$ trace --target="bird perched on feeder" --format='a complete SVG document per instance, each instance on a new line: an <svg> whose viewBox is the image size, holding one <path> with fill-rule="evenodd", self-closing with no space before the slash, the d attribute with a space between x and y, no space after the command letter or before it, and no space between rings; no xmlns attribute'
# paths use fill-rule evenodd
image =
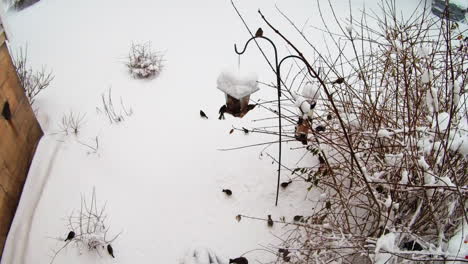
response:
<svg viewBox="0 0 468 264"><path fill-rule="evenodd" d="M244 257L240 257L233 259L229 259L229 264L248 264L248 260Z"/></svg>
<svg viewBox="0 0 468 264"><path fill-rule="evenodd" d="M258 105L256 104L248 104L247 107L248 112L249 111L253 109Z"/></svg>
<svg viewBox="0 0 468 264"><path fill-rule="evenodd" d="M67 236L67 237L64 241L72 240L75 236L75 232L74 231L70 231Z"/></svg>
<svg viewBox="0 0 468 264"><path fill-rule="evenodd" d="M332 82L332 84L340 84L344 83L345 79L341 77Z"/></svg>
<svg viewBox="0 0 468 264"><path fill-rule="evenodd" d="M200 115L203 119L204 118L208 119L207 115L201 110L200 111Z"/></svg>
<svg viewBox="0 0 468 264"><path fill-rule="evenodd" d="M255 37L262 37L263 36L263 32L262 28L258 28L258 30L256 32Z"/></svg>
<svg viewBox="0 0 468 264"><path fill-rule="evenodd" d="M111 257L115 258L112 246L110 245L112 244L108 244L107 246L107 250L110 256L113 256Z"/></svg>
<svg viewBox="0 0 468 264"><path fill-rule="evenodd" d="M232 191L229 189L223 189L222 192L224 192L227 196L231 196L232 195Z"/></svg>
<svg viewBox="0 0 468 264"><path fill-rule="evenodd" d="M224 105L219 109L219 113L220 115L218 119L220 120L225 119L224 113L226 112L227 108L227 107L228 106Z"/></svg>
<svg viewBox="0 0 468 264"><path fill-rule="evenodd" d="M271 217L271 215L268 215L268 218L267 223L269 227L272 227L274 223Z"/></svg>

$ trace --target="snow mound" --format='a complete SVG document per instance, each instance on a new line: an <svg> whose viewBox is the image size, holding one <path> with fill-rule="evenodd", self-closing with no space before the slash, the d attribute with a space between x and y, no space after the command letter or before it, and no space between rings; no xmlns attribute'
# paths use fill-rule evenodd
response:
<svg viewBox="0 0 468 264"><path fill-rule="evenodd" d="M392 256L392 254L386 253L382 253L379 251L383 250L389 252L394 252L396 247L395 245L396 235L395 233L389 233L382 236L378 239L376 243L375 254L375 263L377 264L381 264L388 263L388 262Z"/></svg>
<svg viewBox="0 0 468 264"><path fill-rule="evenodd" d="M244 97L253 93L259 90L257 81L258 79L257 75L252 73L245 75L236 74L232 72L227 71L223 71L219 76L217 80L217 88L222 91L231 96L239 100Z"/></svg>

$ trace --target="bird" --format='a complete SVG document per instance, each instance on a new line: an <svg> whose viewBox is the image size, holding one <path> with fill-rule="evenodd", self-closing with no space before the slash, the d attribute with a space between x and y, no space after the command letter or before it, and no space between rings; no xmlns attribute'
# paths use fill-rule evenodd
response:
<svg viewBox="0 0 468 264"><path fill-rule="evenodd" d="M224 105L219 109L219 113L220 115L218 119L220 120L225 119L224 113L226 112L227 108L227 107L228 106Z"/></svg>
<svg viewBox="0 0 468 264"><path fill-rule="evenodd" d="M67 236L67 237L64 241L72 240L75 236L75 232L74 231L70 231Z"/></svg>
<svg viewBox="0 0 468 264"><path fill-rule="evenodd" d="M318 126L314 129L318 132L324 132L326 130L324 126L320 125Z"/></svg>
<svg viewBox="0 0 468 264"><path fill-rule="evenodd" d="M208 119L207 115L201 110L200 111L200 115L203 119L204 118Z"/></svg>
<svg viewBox="0 0 468 264"><path fill-rule="evenodd" d="M314 103L311 103L310 108L313 109L314 109L317 103L316 102L312 102Z"/></svg>
<svg viewBox="0 0 468 264"><path fill-rule="evenodd" d="M248 260L244 257L240 257L233 259L229 259L229 263L232 264L230 263L237 264L248 264Z"/></svg>
<svg viewBox="0 0 468 264"><path fill-rule="evenodd" d="M345 79L341 77L332 82L332 84L340 84L344 83Z"/></svg>
<svg viewBox="0 0 468 264"><path fill-rule="evenodd" d="M9 102L7 102L9 101L5 102L3 107L2 114L2 115L6 120L10 121L11 119L11 112Z"/></svg>
<svg viewBox="0 0 468 264"><path fill-rule="evenodd" d="M281 183L281 187L285 188L288 187L289 184L293 182L290 180L287 182L283 182Z"/></svg>
<svg viewBox="0 0 468 264"><path fill-rule="evenodd" d="M325 160L319 153L318 158L320 164L325 164Z"/></svg>
<svg viewBox="0 0 468 264"><path fill-rule="evenodd" d="M229 189L223 189L222 192L224 192L227 196L231 196L232 195L232 191Z"/></svg>
<svg viewBox="0 0 468 264"><path fill-rule="evenodd" d="M271 217L271 215L268 215L268 218L267 223L269 227L272 227L274 223Z"/></svg>
<svg viewBox="0 0 468 264"><path fill-rule="evenodd" d="M111 257L115 258L113 251L113 249L111 245L112 244L108 244L107 246L107 250L110 256L113 256Z"/></svg>
<svg viewBox="0 0 468 264"><path fill-rule="evenodd" d="M299 215L295 215L297 216L294 216L293 220L295 221L299 221L302 220L303 216Z"/></svg>
<svg viewBox="0 0 468 264"><path fill-rule="evenodd" d="M258 29L255 34L255 37L262 37L263 36L263 32L262 28L258 28Z"/></svg>
<svg viewBox="0 0 468 264"><path fill-rule="evenodd" d="M249 132L249 130L243 127L242 128L245 134L248 134Z"/></svg>
<svg viewBox="0 0 468 264"><path fill-rule="evenodd" d="M332 115L330 114L327 115L327 119L329 122L332 118Z"/></svg>
<svg viewBox="0 0 468 264"><path fill-rule="evenodd" d="M249 111L253 109L258 105L256 104L248 104L247 107L248 112Z"/></svg>

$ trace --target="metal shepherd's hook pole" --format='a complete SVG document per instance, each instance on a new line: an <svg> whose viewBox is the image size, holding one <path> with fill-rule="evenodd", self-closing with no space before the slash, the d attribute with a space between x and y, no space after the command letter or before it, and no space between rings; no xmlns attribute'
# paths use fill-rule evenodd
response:
<svg viewBox="0 0 468 264"><path fill-rule="evenodd" d="M277 49L274 43L268 38L263 36L263 32L261 28L259 28L256 33L254 37L250 38L246 43L243 50L240 53L237 49L236 44L234 45L235 51L238 55L242 55L245 52L248 45L251 41L257 38L267 40L273 47L275 55L275 65L277 80L278 111L279 133L279 146L278 165L277 188L275 206L279 205L278 204L279 193L280 181L281 171L282 141L282 136L281 113L281 106L280 102L281 92L281 83L280 70L280 66L278 62Z"/></svg>

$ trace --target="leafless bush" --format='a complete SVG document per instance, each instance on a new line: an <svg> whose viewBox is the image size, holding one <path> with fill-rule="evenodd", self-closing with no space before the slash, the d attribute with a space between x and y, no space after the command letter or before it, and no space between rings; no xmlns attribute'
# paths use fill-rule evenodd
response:
<svg viewBox="0 0 468 264"><path fill-rule="evenodd" d="M60 132L65 134L66 135L72 134L77 135L78 135L81 128L85 121L85 114L75 113L71 111L70 111L68 115L66 114L63 115L61 120L60 127Z"/></svg>
<svg viewBox="0 0 468 264"><path fill-rule="evenodd" d="M155 52L151 49L151 45L149 42L144 44L132 44L130 52L128 56L128 60L126 64L131 74L136 78L146 78L155 77L159 75L163 68L163 55L159 52Z"/></svg>
<svg viewBox="0 0 468 264"><path fill-rule="evenodd" d="M116 109L114 106L112 99L111 89L108 90L101 95L102 103L103 105L101 110L101 108L97 108L98 113L99 112L104 112L108 118L111 124L121 122L125 120L125 117L129 117L133 114L133 110L131 108L127 110L127 109L124 104L123 101L122 97L120 97L120 109Z"/></svg>
<svg viewBox="0 0 468 264"><path fill-rule="evenodd" d="M82 197L81 202L81 206L78 212L71 214L68 218L67 228L68 232L64 239L64 245L57 250L53 251L52 259L50 263L53 263L58 254L64 249L70 245L74 247L82 254L85 252L98 254L96 255L101 256L106 255L113 258L113 248L110 253L108 248L118 237L120 233L110 238L108 235L109 231L109 228L106 221L107 217L106 212L105 214L106 205L98 207L97 202L96 193L94 188L91 199L88 203L86 198Z"/></svg>
<svg viewBox="0 0 468 264"><path fill-rule="evenodd" d="M423 0L411 17L405 20L397 14L394 0L381 1L382 14L363 12L361 17L342 22L339 18L333 17L341 32L331 32L327 26L331 21L322 17L323 6L319 10L330 45L328 55L313 44L288 16L278 9L280 14L314 50L320 64L321 75L315 65L259 11L264 21L305 63L305 69L297 63L292 66L297 69L301 88L305 80L319 87L322 97L311 112L304 113L300 109L291 107L286 115L281 116L287 124L283 127L288 141L295 137L293 128L299 117L307 118L310 124L307 146L298 148L305 151L305 156L316 161L316 166L300 168L286 168L294 179L306 181L309 189L321 194L310 214L287 223L291 228L282 238L283 242L275 251L278 257L274 263L397 263L466 261L457 249L461 244L448 243L468 219L466 212L468 152L467 103L465 91L468 64L467 59L468 41L456 24L446 20L433 20ZM292 104L297 96L292 88L295 78L283 90L284 95ZM274 127L261 127L250 131L275 135ZM273 108L264 107L277 114ZM328 2L333 14L333 5Z"/></svg>
<svg viewBox="0 0 468 264"><path fill-rule="evenodd" d="M99 149L99 139L97 135L93 140L93 141L89 143L87 142L83 142L78 140L78 143L88 148L88 150L87 154L97 154Z"/></svg>
<svg viewBox="0 0 468 264"><path fill-rule="evenodd" d="M54 78L53 74L44 67L39 71L35 71L28 65L28 61L27 48L23 50L21 47L14 59L14 65L19 78L19 80L22 86L23 87L31 105L33 104L37 95L42 91L48 87Z"/></svg>

